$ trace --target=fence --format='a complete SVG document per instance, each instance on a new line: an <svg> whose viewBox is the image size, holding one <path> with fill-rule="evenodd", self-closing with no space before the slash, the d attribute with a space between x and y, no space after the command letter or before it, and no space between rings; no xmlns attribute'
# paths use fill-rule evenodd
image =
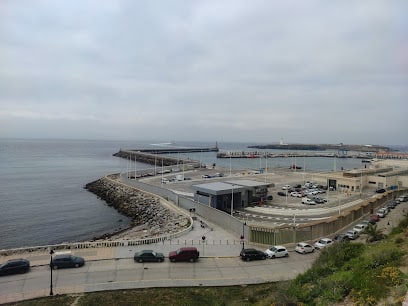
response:
<svg viewBox="0 0 408 306"><path fill-rule="evenodd" d="M195 209L195 213L225 229L235 233L239 237L243 234L249 242L268 245L287 244L292 244L302 241L314 240L319 237L333 234L343 229L350 224L373 212L391 199L395 198L403 194L408 189L391 191L372 199L365 201L359 205L342 212L342 214L323 221L297 226L285 226L274 228L255 226L247 226L240 220L226 213L194 201L186 197L160 187L129 179L125 176L121 174L121 179L122 183L139 189L145 192L160 196L166 200L174 202L177 207L181 207L180 212L186 214L185 210ZM211 244L209 241L191 240L175 239L192 230L193 222L189 227L179 232L151 238L144 239L112 241L79 242L54 245L40 246L2 250L0 250L0 255L6 255L40 251L48 252L50 249L57 250L111 247L132 246L159 243L159 242L180 245ZM237 240L213 241L212 244L222 244L233 245L242 243L240 239ZM164 206L169 204L165 201L160 201Z"/></svg>
<svg viewBox="0 0 408 306"><path fill-rule="evenodd" d="M405 190L391 191L363 202L357 206L344 211L339 216L334 216L329 219L312 223L296 226L284 226L276 228L272 228L255 226L251 226L250 231L250 242L255 243L270 245L277 244L294 244L301 241L309 241L338 232L353 223L370 214L374 213L378 208L383 206L389 201L406 192L406 188Z"/></svg>
<svg viewBox="0 0 408 306"><path fill-rule="evenodd" d="M158 195L167 200L173 202L177 206L189 211L190 209L194 209L195 214L199 215L204 218L210 220L215 224L235 234L239 237L243 235L248 238L249 229L243 222L227 213L195 201L185 196L176 193L170 190L138 181L128 179L125 175L121 175L120 180L125 184L153 194Z"/></svg>

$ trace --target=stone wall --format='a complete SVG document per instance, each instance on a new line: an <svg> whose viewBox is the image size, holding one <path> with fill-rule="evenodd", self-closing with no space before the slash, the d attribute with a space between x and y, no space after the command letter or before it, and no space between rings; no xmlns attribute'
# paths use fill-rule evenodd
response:
<svg viewBox="0 0 408 306"><path fill-rule="evenodd" d="M187 216L161 205L159 197L149 194L135 188L130 187L111 179L105 177L90 183L86 184L85 189L95 194L101 199L114 208L122 214L132 219L132 228L115 234L107 235L100 238L107 238L116 239L120 238L129 239L145 238L158 236L166 234L178 232L186 228L190 225L190 221Z"/></svg>

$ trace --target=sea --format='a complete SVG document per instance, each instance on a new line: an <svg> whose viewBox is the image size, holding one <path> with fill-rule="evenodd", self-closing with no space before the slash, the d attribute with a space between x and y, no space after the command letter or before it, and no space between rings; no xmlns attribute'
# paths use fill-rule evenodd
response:
<svg viewBox="0 0 408 306"><path fill-rule="evenodd" d="M219 146L220 151L256 151L247 147L255 143L168 142L142 141L71 140L17 139L0 139L0 249L5 249L34 246L43 246L67 242L86 241L107 233L111 233L129 226L131 220L121 214L84 188L87 183L94 181L108 174L124 172L130 169L140 170L155 167L150 165L132 161L131 166L128 160L112 156L121 149L139 149L171 147L190 148ZM203 164L235 169L257 169L285 167L295 163L308 171L327 171L360 168L364 166L360 159L348 158L337 158L307 157L299 159L283 158L227 159L217 158L217 152L201 152L197 153L173 154L173 156L198 160ZM408 151L408 147L396 146L398 150ZM262 150L273 152L279 150Z"/></svg>

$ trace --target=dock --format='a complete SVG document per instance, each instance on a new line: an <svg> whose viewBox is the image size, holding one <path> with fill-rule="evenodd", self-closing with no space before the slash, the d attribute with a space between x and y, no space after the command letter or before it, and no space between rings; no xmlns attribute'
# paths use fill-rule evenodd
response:
<svg viewBox="0 0 408 306"><path fill-rule="evenodd" d="M329 152L325 153L319 152L297 153L298 152L288 153L276 153L261 151L247 151L249 152L241 151L231 151L229 152L221 152L217 154L217 158L296 158L311 157L344 158L367 158L367 155L361 154L341 154L333 152Z"/></svg>

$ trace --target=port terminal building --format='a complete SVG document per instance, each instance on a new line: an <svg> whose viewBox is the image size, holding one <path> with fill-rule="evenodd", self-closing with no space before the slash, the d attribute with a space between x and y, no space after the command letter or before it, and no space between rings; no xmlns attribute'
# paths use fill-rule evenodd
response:
<svg viewBox="0 0 408 306"><path fill-rule="evenodd" d="M361 192L365 189L378 189L383 188L387 190L404 188L408 187L408 160L380 160L376 161L372 161L368 168L356 169L344 171L339 171L328 173L315 174L313 179L337 190L343 190L353 192Z"/></svg>
<svg viewBox="0 0 408 306"><path fill-rule="evenodd" d="M268 189L270 187L274 187L275 184L253 180L244 179L240 180L234 180L205 183L194 185L192 187L194 191L194 200L208 206L230 213L236 209L243 208L255 203L266 200Z"/></svg>

